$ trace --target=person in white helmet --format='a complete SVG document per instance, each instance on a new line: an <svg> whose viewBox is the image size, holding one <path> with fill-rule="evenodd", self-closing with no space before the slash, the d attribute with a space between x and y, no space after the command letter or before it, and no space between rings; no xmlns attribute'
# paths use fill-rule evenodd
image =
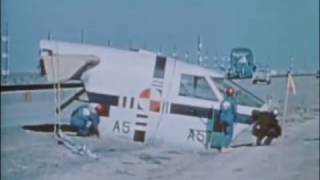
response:
<svg viewBox="0 0 320 180"><path fill-rule="evenodd" d="M225 90L225 96L223 101L221 102L220 107L219 120L223 125L223 131L226 137L225 142L223 147L221 147L221 151L226 151L226 150L230 145L232 140L234 128L234 122L236 121L237 115L237 103L235 97L235 90L231 87L227 87Z"/></svg>
<svg viewBox="0 0 320 180"><path fill-rule="evenodd" d="M90 105L83 105L74 110L71 115L71 126L77 129L77 135L82 136L88 136L93 134L99 137L100 135L98 128L99 123L100 119L98 114L103 110L102 106L99 104L92 104Z"/></svg>

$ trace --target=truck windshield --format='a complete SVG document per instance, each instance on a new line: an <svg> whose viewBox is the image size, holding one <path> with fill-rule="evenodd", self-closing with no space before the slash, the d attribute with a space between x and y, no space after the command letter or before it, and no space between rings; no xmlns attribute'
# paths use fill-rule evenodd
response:
<svg viewBox="0 0 320 180"><path fill-rule="evenodd" d="M227 87L231 87L235 89L236 91L236 98L239 105L250 106L261 108L264 103L263 100L262 100L250 92L234 82L224 78L211 78L214 83L219 90L223 95L225 94L224 91L226 88Z"/></svg>
<svg viewBox="0 0 320 180"><path fill-rule="evenodd" d="M253 65L253 55L251 50L247 48L234 48L236 49L232 49L231 54L231 63L234 65L240 63L244 64L248 64L249 66Z"/></svg>

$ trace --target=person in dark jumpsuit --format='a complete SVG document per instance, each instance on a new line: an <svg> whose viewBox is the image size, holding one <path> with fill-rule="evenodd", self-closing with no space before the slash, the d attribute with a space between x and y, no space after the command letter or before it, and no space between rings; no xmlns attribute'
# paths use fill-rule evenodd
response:
<svg viewBox="0 0 320 180"><path fill-rule="evenodd" d="M271 112L265 111L259 112L261 111L254 110L252 113L253 126L252 130L252 134L257 137L256 141L256 145L258 146L262 144L265 145L270 145L273 139L278 137L281 136L281 128L278 122L277 116L278 112L276 111ZM262 140L266 137L265 141Z"/></svg>

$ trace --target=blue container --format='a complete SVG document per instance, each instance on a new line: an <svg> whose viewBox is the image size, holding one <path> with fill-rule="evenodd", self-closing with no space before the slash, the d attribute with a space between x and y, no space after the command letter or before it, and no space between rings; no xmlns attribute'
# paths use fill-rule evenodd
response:
<svg viewBox="0 0 320 180"><path fill-rule="evenodd" d="M214 116L213 114L211 119L208 119L207 126L207 148L220 148L225 146L226 144L226 137L223 132L216 132L212 130L216 129L214 127L215 123L216 125L215 121Z"/></svg>
<svg viewBox="0 0 320 180"><path fill-rule="evenodd" d="M225 133L217 132L212 132L211 135L211 147L216 148L218 148L225 147L226 139L225 135L223 134Z"/></svg>

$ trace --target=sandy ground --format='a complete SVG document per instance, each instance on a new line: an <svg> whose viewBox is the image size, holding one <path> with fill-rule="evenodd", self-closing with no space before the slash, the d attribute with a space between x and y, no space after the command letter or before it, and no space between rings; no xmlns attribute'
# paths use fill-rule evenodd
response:
<svg viewBox="0 0 320 180"><path fill-rule="evenodd" d="M287 123L287 129L285 135L271 146L264 146L258 147L252 146L246 147L246 146L234 148L229 152L225 153L219 153L215 151L209 152L196 152L174 149L166 149L163 147L147 147L135 146L129 147L124 144L120 144L111 141L101 144L101 142L95 138L77 138L78 141L85 143L95 152L101 157L98 161L73 154L62 146L58 145L50 134L26 132L19 128L14 127L2 129L1 172L1 178L6 179L92 179L183 179L257 179L269 180L318 179L319 175L319 120L315 117L311 119L306 119L303 121ZM254 141L244 141L239 139L237 145L251 143Z"/></svg>
<svg viewBox="0 0 320 180"><path fill-rule="evenodd" d="M254 142L249 131L244 132L233 144L237 147L226 153L220 153L216 151L194 151L178 149L170 149L160 146L146 146L122 144L111 139L103 142L94 137L87 138L73 137L76 141L84 143L93 151L99 155L100 159L96 160L73 154L62 146L57 144L52 134L24 131L20 126L21 122L14 119L28 112L28 106L20 102L19 107L24 110L13 113L10 109L14 109L15 105L8 103L4 108L6 114L1 114L1 179L47 180L96 179L134 179L138 180L145 179L179 179L183 180L194 179L222 179L287 180L298 179L310 180L319 179L319 82L317 79L314 86L312 82L309 89L298 87L298 95L290 100L289 116L284 128L284 135L270 146L245 146ZM251 88L262 96L269 93L274 95L275 102L281 102L284 90L277 90L277 83L273 83L273 86L264 86L260 89ZM23 124L35 123L29 115ZM42 119L38 113L35 119ZM13 118L14 122L7 122ZM311 92L303 91L304 89Z"/></svg>

